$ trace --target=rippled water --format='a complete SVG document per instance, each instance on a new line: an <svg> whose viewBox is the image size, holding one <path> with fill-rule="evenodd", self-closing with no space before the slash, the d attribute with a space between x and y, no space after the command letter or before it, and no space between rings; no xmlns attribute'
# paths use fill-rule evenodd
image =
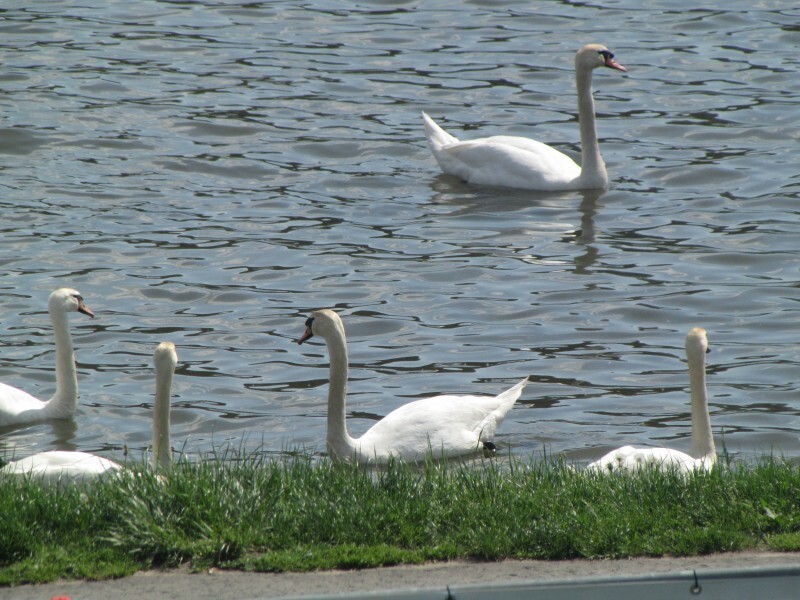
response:
<svg viewBox="0 0 800 600"><path fill-rule="evenodd" d="M324 451L327 361L324 345L294 345L310 309L334 306L345 318L351 350L350 429L356 435L404 401L438 392L498 392L527 374L533 379L496 440L521 457L549 451L582 462L624 443L667 444L687 450L690 425L683 337L692 325L708 329L712 423L718 445L745 457L771 452L800 459L800 360L797 325L800 308L800 177L797 124L800 12L792 2L732 2L712 11L688 2L613 2L600 6L554 2L381 2L349 8L338 2L88 2L7 3L0 16L0 149L2 380L47 398L53 392L53 343L45 309L48 292L67 284L80 290L98 318L72 318L82 393L75 423L39 425L3 433L0 450L6 456L56 448L96 451L119 460L125 446L140 454L149 444L153 348L164 338L177 343L180 358L173 415L173 444L191 455L227 444L277 453L297 446ZM600 142L612 183L608 193L535 193L470 187L441 175L423 140L420 112L426 110L454 134L467 138L496 132L532 136L567 150L579 150L572 66L574 50L589 41L607 44L630 71L595 73Z"/></svg>

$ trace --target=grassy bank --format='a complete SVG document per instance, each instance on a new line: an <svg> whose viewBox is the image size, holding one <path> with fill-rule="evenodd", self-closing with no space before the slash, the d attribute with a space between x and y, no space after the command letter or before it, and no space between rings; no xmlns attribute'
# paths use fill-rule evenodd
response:
<svg viewBox="0 0 800 600"><path fill-rule="evenodd" d="M800 467L772 459L755 466L730 465L686 478L649 471L636 476L590 476L546 461L428 465L419 468L395 463L379 473L299 456L278 461L251 459L177 464L169 477L160 481L145 468L143 474L65 490L47 489L25 480L0 482L0 585L49 581L60 577L99 578L124 575L151 567L169 567L188 562L193 566L275 571L363 567L462 558L489 560L508 558L553 559L701 554L765 546L781 550L800 550Z"/></svg>

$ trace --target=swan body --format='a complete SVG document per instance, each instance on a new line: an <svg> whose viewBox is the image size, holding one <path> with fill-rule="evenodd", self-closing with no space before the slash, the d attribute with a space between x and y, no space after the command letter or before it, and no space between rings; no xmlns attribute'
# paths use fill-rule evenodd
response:
<svg viewBox="0 0 800 600"><path fill-rule="evenodd" d="M70 288L61 288L51 293L48 303L48 309L53 328L56 347L56 391L48 401L42 401L23 391L9 385L0 383L0 427L20 425L54 419L67 419L73 417L77 406L78 386L72 342L69 329L68 314L72 312L79 312L94 318L94 313L87 308L79 292Z"/></svg>
<svg viewBox="0 0 800 600"><path fill-rule="evenodd" d="M560 151L540 142L523 137L499 136L462 141L446 132L423 112L423 119L428 143L435 158L445 173L457 176L470 183L493 186L549 191L591 189L605 189L609 183L606 168L600 153L596 130L594 103L592 92L592 73L595 68L606 67L622 71L627 69L614 60L614 54L602 45L590 44L580 49L575 56L575 71L578 101L582 154L582 167Z"/></svg>
<svg viewBox="0 0 800 600"><path fill-rule="evenodd" d="M9 463L0 470L0 475L8 475L29 476L46 484L81 483L95 479L107 473L115 472L122 468L119 464L109 460L90 453L74 451L49 451L40 453Z"/></svg>
<svg viewBox="0 0 800 600"><path fill-rule="evenodd" d="M338 315L330 310L314 311L306 323L306 332L297 343L302 343L314 336L321 336L326 342L330 358L330 385L328 403L327 447L332 457L337 460L384 464L392 458L413 462L423 460L428 453L434 458L449 458L493 451L495 447L491 440L496 430L519 397L528 380L524 379L498 396L444 395L413 401L389 413L359 438L350 437L346 427L346 387L348 375L347 347L344 327Z"/></svg>
<svg viewBox="0 0 800 600"><path fill-rule="evenodd" d="M116 474L123 469L122 465L112 461L89 453L76 451L47 451L30 456L20 460L11 462L0 469L0 476L28 476L49 485L54 484L61 485L91 481L107 474ZM171 465L169 438L169 424L170 392L174 370L177 363L177 356L174 345L170 342L162 342L156 349L154 356L156 375L156 389L153 422L153 446L152 465L154 469L167 468Z"/></svg>
<svg viewBox="0 0 800 600"><path fill-rule="evenodd" d="M668 448L638 448L631 446L625 446L610 452L587 466L588 470L601 472L618 471L635 471L641 468L657 468L663 471L675 470L682 473L688 473L696 471L710 471L716 461L716 452L710 422L706 387L705 364L705 356L708 351L707 332L701 328L693 328L687 334L685 346L690 372L692 432L691 454Z"/></svg>

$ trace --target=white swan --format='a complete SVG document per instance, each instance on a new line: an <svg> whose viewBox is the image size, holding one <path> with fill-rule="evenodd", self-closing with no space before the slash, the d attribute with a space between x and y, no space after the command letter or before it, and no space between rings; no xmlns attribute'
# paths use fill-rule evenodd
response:
<svg viewBox="0 0 800 600"><path fill-rule="evenodd" d="M683 473L689 473L697 470L710 471L716 461L716 454L709 416L706 386L705 356L708 351L707 333L704 329L696 327L690 330L686 336L685 345L690 377L692 428L691 455L669 448L640 448L625 446L610 452L587 466L587 470L604 472L613 470L634 471L642 467L656 467L662 470L676 470Z"/></svg>
<svg viewBox="0 0 800 600"><path fill-rule="evenodd" d="M123 467L117 463L90 453L75 451L48 451L33 455L17 461L10 462L0 470L0 476L29 476L48 485L52 484L61 485L90 481L106 473L115 472Z"/></svg>
<svg viewBox="0 0 800 600"><path fill-rule="evenodd" d="M29 476L46 484L63 485L73 483L79 483L95 479L105 474L118 472L124 467L117 463L90 453L75 451L47 451L12 462L0 469L0 475ZM169 436L170 391L177 358L174 344L170 342L163 342L155 349L154 362L156 374L156 387L153 420L153 444L152 463L153 469L168 468L171 464L171 454Z"/></svg>
<svg viewBox="0 0 800 600"><path fill-rule="evenodd" d="M48 309L53 327L56 347L56 391L50 400L42 401L19 389L0 383L0 427L20 425L51 419L63 419L72 418L76 410L78 391L78 386L72 342L69 328L68 313L77 311L94 318L94 313L87 308L79 292L69 288L61 288L51 293L48 303Z"/></svg>
<svg viewBox="0 0 800 600"><path fill-rule="evenodd" d="M339 460L354 460L360 463L386 463L391 457L407 461L420 461L429 451L433 458L448 458L495 450L494 444L489 441L520 395L527 382L527 378L495 397L443 395L411 402L389 413L359 438L350 437L346 425L346 388L348 376L348 361L346 339L343 323L335 312L326 309L313 312L306 322L306 332L296 343L301 344L315 335L321 336L327 344L330 360L330 384L328 402L327 446L332 458Z"/></svg>
<svg viewBox="0 0 800 600"><path fill-rule="evenodd" d="M427 114L423 113L427 140L434 156L445 173L457 176L470 183L495 186L547 191L591 189L605 189L609 182L604 162L601 156L596 132L594 103L592 91L592 71L600 66L622 71L627 69L614 60L614 54L602 45L590 44L580 49L575 56L575 67L582 155L582 167L577 165L572 159L548 145L523 137L497 136L466 141L460 141L440 128Z"/></svg>

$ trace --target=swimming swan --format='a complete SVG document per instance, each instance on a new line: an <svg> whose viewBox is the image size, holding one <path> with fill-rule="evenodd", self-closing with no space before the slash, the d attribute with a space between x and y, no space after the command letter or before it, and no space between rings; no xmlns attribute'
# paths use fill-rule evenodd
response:
<svg viewBox="0 0 800 600"><path fill-rule="evenodd" d="M332 457L337 460L354 460L360 463L386 463L391 457L407 461L420 461L430 451L432 458L445 458L475 454L485 451L494 451L495 447L490 440L528 382L526 378L496 397L444 395L413 401L389 413L359 438L350 437L346 427L346 388L348 376L348 358L344 326L339 316L331 310L314 311L306 322L306 332L296 343L301 344L314 336L321 336L326 342L330 359L330 383L328 403L327 448Z"/></svg>
<svg viewBox="0 0 800 600"><path fill-rule="evenodd" d="M110 460L89 453L76 451L48 451L9 463L0 470L0 475L30 476L35 479L40 479L46 484L58 484L79 483L95 479L104 474L119 472L124 466ZM171 464L170 436L169 430L170 393L173 376L177 361L175 346L170 342L163 342L155 349L154 358L156 377L156 388L153 419L153 439L152 466L154 470L168 468Z"/></svg>
<svg viewBox="0 0 800 600"><path fill-rule="evenodd" d="M505 187L547 191L593 189L605 189L609 182L604 162L601 156L596 132L594 103L592 91L592 73L595 68L606 67L625 72L625 68L614 60L614 54L602 45L590 44L580 49L575 56L575 69L582 154L582 168L564 154L548 145L528 138L509 136L497 136L465 141L460 141L440 128L427 114L423 113L427 140L435 158L445 173L457 176L469 183Z"/></svg>
<svg viewBox="0 0 800 600"><path fill-rule="evenodd" d="M19 389L0 383L0 427L22 425L52 419L67 419L73 417L76 409L78 392L78 387L73 348L69 327L68 312L80 312L94 318L94 313L87 308L79 292L69 288L60 288L49 296L48 309L53 328L56 347L56 391L49 401L42 401Z"/></svg>
<svg viewBox="0 0 800 600"><path fill-rule="evenodd" d="M673 470L684 473L689 473L697 470L710 471L716 461L716 452L710 422L706 387L705 356L708 351L707 332L701 328L693 328L687 334L685 344L690 376L692 427L691 455L669 448L638 448L626 446L610 452L587 466L588 470L601 472L618 470L633 471L642 467L654 466L664 471Z"/></svg>

